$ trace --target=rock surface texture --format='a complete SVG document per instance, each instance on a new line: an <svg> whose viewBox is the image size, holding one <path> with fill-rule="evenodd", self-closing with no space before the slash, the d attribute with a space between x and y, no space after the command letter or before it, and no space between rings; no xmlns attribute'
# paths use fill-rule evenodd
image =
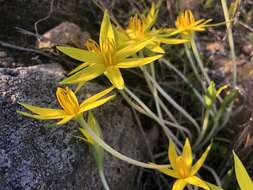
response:
<svg viewBox="0 0 253 190"><path fill-rule="evenodd" d="M16 113L16 110L23 110L16 102L25 102L30 104L48 107L57 107L55 96L55 91L58 81L64 77L64 72L60 65L52 64L27 67L23 67L11 69L5 68L0 69L0 190L7 190L97 190L102 189L101 182L97 174L96 167L85 143L72 136L80 135L76 129L76 124L72 121L67 125L55 128L51 128L45 127L47 123L24 117ZM123 105L118 96L115 100L95 110L94 114L99 122L103 131L105 141L119 151L131 157L139 160L143 160L143 153L138 130L135 127L129 108ZM105 174L112 190L130 190L135 189L135 181L138 168L129 165L107 154L106 153L105 168ZM82 94L86 94L90 95L99 91L104 88L94 83L88 83Z"/></svg>

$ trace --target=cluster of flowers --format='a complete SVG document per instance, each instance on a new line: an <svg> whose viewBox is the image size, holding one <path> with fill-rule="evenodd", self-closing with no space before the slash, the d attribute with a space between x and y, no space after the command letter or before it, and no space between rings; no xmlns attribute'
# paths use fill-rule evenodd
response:
<svg viewBox="0 0 253 190"><path fill-rule="evenodd" d="M83 118L83 113L102 105L112 99L116 95L108 95L115 88L122 90L124 87L124 81L120 69L125 69L139 67L153 62L161 58L165 52L160 44L180 44L188 42L196 31L204 31L211 19L206 20L204 19L196 20L190 10L186 11L179 15L176 21L176 28L156 28L154 25L158 14L158 10L153 3L148 15L135 16L131 17L128 26L125 30L116 28L111 24L109 15L107 10L105 11L101 25L99 39L99 43L91 39L87 41L86 46L87 50L68 47L58 46L57 49L69 56L83 63L70 72L68 77L59 83L62 85L77 84L76 92L87 82L103 74L109 79L113 86L102 91L92 96L80 103L79 102L75 93L69 87L58 87L56 91L56 96L59 104L62 109L55 109L43 108L23 103L19 103L24 107L33 113L18 111L22 115L42 120L49 120L54 119L59 120L56 125L62 125L73 119L77 121L81 126L80 130L84 136L86 141L92 144L97 145L114 154L111 149L99 136L94 130L89 130L95 125L91 122L87 122L92 126L85 125L86 123ZM129 163L137 163L136 165L158 170L167 175L177 179L173 186L172 190L182 190L189 184L197 186L207 190L220 188L203 180L196 175L198 171L204 163L211 148L210 144L197 162L193 165L193 157L191 147L187 138L182 153L178 155L174 144L171 140L169 144L168 156L171 165L159 165L151 163L137 164L142 162L131 162L131 158ZM117 152L114 155L124 160ZM148 52L144 56L144 49Z"/></svg>

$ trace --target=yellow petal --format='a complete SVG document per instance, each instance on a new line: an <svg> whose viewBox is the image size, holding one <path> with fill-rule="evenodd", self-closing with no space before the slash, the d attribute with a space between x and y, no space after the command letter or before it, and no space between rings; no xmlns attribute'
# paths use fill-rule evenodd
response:
<svg viewBox="0 0 253 190"><path fill-rule="evenodd" d="M185 178L184 180L188 183L195 186L200 187L206 190L210 190L210 189L206 183L205 182L205 181L195 176L193 176L191 177Z"/></svg>
<svg viewBox="0 0 253 190"><path fill-rule="evenodd" d="M91 80L97 77L102 74L105 70L105 67L103 65L99 64L96 64L89 66L83 69L71 76L67 78L60 82L60 84L67 84L78 83Z"/></svg>
<svg viewBox="0 0 253 190"><path fill-rule="evenodd" d="M106 42L108 40L112 42L115 42L115 38L113 28L111 24L110 19L108 12L108 10L105 10L104 13L103 19L101 24L99 40L100 46Z"/></svg>
<svg viewBox="0 0 253 190"><path fill-rule="evenodd" d="M47 120L56 119L60 119L66 117L66 115L52 116L38 115L34 115L26 112L18 111L16 112L24 116L29 117L40 120Z"/></svg>
<svg viewBox="0 0 253 190"><path fill-rule="evenodd" d="M170 44L179 44L186 43L189 41L186 39L180 39L166 38L159 38L159 40L161 43Z"/></svg>
<svg viewBox="0 0 253 190"><path fill-rule="evenodd" d="M155 22L157 18L158 11L156 9L154 1L151 6L150 10L147 16L144 20L143 22L144 24L144 30L146 31L151 29Z"/></svg>
<svg viewBox="0 0 253 190"><path fill-rule="evenodd" d="M183 190L187 184L187 182L183 179L179 179L181 180L176 180L176 181L173 186L172 190Z"/></svg>
<svg viewBox="0 0 253 190"><path fill-rule="evenodd" d="M30 105L25 103L17 103L21 105L32 112L43 116L59 116L66 115L66 112L65 114L64 110L57 109L43 108L35 106Z"/></svg>
<svg viewBox="0 0 253 190"><path fill-rule="evenodd" d="M194 164L191 170L191 175L195 175L202 166L204 163L209 152L211 148L211 145L209 145L206 150L202 155L198 161Z"/></svg>
<svg viewBox="0 0 253 190"><path fill-rule="evenodd" d="M253 183L251 179L244 166L237 155L233 152L234 156L234 160L235 170L236 177L241 190L249 190L253 189Z"/></svg>
<svg viewBox="0 0 253 190"><path fill-rule="evenodd" d="M115 67L108 67L106 70L107 76L111 83L118 89L123 89L124 87L124 81L122 77L121 73L119 69Z"/></svg>
<svg viewBox="0 0 253 190"><path fill-rule="evenodd" d="M154 40L151 38L149 39L148 39L144 41L136 42L132 43L121 49L116 52L116 57L118 57L120 59L128 57L133 55L144 48L146 46Z"/></svg>
<svg viewBox="0 0 253 190"><path fill-rule="evenodd" d="M205 180L206 185L212 190L222 190L224 189L220 187L210 183L206 181Z"/></svg>
<svg viewBox="0 0 253 190"><path fill-rule="evenodd" d="M76 116L74 115L69 115L63 118L63 119L58 122L57 121L57 125L64 125L65 124L73 118Z"/></svg>
<svg viewBox="0 0 253 190"><path fill-rule="evenodd" d="M165 52L163 48L162 48L158 45L154 46L147 46L147 50L148 49L153 52L158 53L164 54Z"/></svg>
<svg viewBox="0 0 253 190"><path fill-rule="evenodd" d="M84 62L89 62L100 63L102 59L100 55L94 52L89 51L76 48L70 47L57 46L58 51L59 50L70 57L77 60Z"/></svg>
<svg viewBox="0 0 253 190"><path fill-rule="evenodd" d="M109 93L115 88L113 87L109 87L111 88L108 88L88 98L81 103L80 106L81 107L85 106L85 105L96 101Z"/></svg>
<svg viewBox="0 0 253 190"><path fill-rule="evenodd" d="M84 68L90 65L92 65L92 63L88 62L84 62L86 63L83 63L78 66L69 73L67 74L70 75L71 75Z"/></svg>
<svg viewBox="0 0 253 190"><path fill-rule="evenodd" d="M176 148L172 140L171 139L169 143L168 156L169 160L171 165L174 170L178 169L177 168L176 159L178 156L176 150Z"/></svg>
<svg viewBox="0 0 253 190"><path fill-rule="evenodd" d="M174 178L178 178L176 179L180 178L180 175L174 170L166 168L162 169L159 169L159 171L165 174Z"/></svg>
<svg viewBox="0 0 253 190"><path fill-rule="evenodd" d="M118 63L117 66L119 68L130 68L139 67L144 65L155 61L156 60L160 59L163 55L161 53L160 55L152 56L153 57L137 58L130 58L126 59L122 62Z"/></svg>
<svg viewBox="0 0 253 190"><path fill-rule="evenodd" d="M111 96L104 98L94 102L88 103L90 104L84 104L86 105L81 108L79 113L80 113L93 109L97 107L99 107L99 106L104 104L110 100L115 97L115 95L111 95Z"/></svg>
<svg viewBox="0 0 253 190"><path fill-rule="evenodd" d="M184 162L185 162L188 168L190 168L192 165L192 152L190 144L188 138L187 138L185 142L185 143L182 154Z"/></svg>

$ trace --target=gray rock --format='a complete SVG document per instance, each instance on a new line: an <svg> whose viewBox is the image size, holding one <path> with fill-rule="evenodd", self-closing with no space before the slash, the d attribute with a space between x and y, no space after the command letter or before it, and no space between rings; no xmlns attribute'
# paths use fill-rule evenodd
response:
<svg viewBox="0 0 253 190"><path fill-rule="evenodd" d="M64 76L64 72L60 65L54 64L41 65L23 68L8 69L0 68L0 184L1 190L87 190L102 189L101 182L97 174L96 167L85 143L73 137L75 135L80 135L77 130L75 122L71 121L68 125L54 128L46 128L47 123L24 117L16 113L16 110L23 110L17 103L18 101L41 106L45 106L56 107L55 92L57 81L61 80ZM119 151L131 157L139 160L143 160L143 153L138 130L136 128L129 108L123 105L118 96L115 100L95 110L94 113L102 128L105 141ZM135 181L138 169L111 156L106 153L105 170L105 174L112 190L130 190L135 189ZM89 94L97 92L104 88L90 81L85 88L85 94Z"/></svg>

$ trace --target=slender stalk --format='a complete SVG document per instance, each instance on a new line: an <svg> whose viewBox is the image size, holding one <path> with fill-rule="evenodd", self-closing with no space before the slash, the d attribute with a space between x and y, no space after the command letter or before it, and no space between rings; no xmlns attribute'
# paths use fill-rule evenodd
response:
<svg viewBox="0 0 253 190"><path fill-rule="evenodd" d="M164 63L167 67L171 69L182 79L183 79L184 82L189 85L190 88L192 89L196 96L203 105L204 105L204 101L202 96L200 94L196 89L197 88L194 88L190 81L185 76L182 72L177 69L174 65L169 62L171 61L166 60L162 58L162 59L159 60Z"/></svg>
<svg viewBox="0 0 253 190"><path fill-rule="evenodd" d="M168 139L172 138L175 143L181 147L182 147L182 144L176 137L164 124L144 103L130 90L126 87L124 89L126 93L127 93L142 107L150 117L154 119L162 128L165 134ZM124 91L120 92L123 93L124 93Z"/></svg>
<svg viewBox="0 0 253 190"><path fill-rule="evenodd" d="M105 190L110 190L109 186L105 177L103 169L99 169L99 175Z"/></svg>
<svg viewBox="0 0 253 190"><path fill-rule="evenodd" d="M206 71L205 70L204 65L200 57L200 55L195 41L194 34L193 34L190 43L191 41L191 44L192 50L197 62L200 69L204 77L208 84L209 85L211 81Z"/></svg>
<svg viewBox="0 0 253 190"><path fill-rule="evenodd" d="M204 91L206 91L206 87L202 79L201 78L197 68L195 65L195 63L189 48L187 43L186 45L185 43L184 47L185 47L186 54L191 66L196 77L198 81L201 85L201 87L202 87Z"/></svg>
<svg viewBox="0 0 253 190"><path fill-rule="evenodd" d="M168 165L162 165L156 166L142 162L135 160L124 155L120 153L114 149L104 142L101 138L96 135L83 118L82 114L81 116L78 117L77 120L81 127L83 127L83 129L87 131L94 141L98 144L106 151L117 158L126 162L133 165L145 168L153 169L166 168L170 166Z"/></svg>
<svg viewBox="0 0 253 190"><path fill-rule="evenodd" d="M204 137L206 133L208 127L209 119L209 110L206 110L204 116L203 124L201 130L201 131L196 141L195 142L194 146L193 144L193 150L195 146L198 146L201 141Z"/></svg>
<svg viewBox="0 0 253 190"><path fill-rule="evenodd" d="M174 109L176 109L186 117L184 118L187 118L195 127L198 133L200 132L200 128L198 124L193 117L176 102L174 100L169 94L165 92L157 82L152 79L148 73L147 75L157 89L171 105L174 105L172 106L176 108Z"/></svg>
<svg viewBox="0 0 253 190"><path fill-rule="evenodd" d="M233 35L231 22L229 17L229 13L228 9L227 2L226 0L221 0L221 2L225 19L226 23L228 38L231 54L232 61L233 67L233 86L235 87L237 83L237 75L236 58L235 49Z"/></svg>

